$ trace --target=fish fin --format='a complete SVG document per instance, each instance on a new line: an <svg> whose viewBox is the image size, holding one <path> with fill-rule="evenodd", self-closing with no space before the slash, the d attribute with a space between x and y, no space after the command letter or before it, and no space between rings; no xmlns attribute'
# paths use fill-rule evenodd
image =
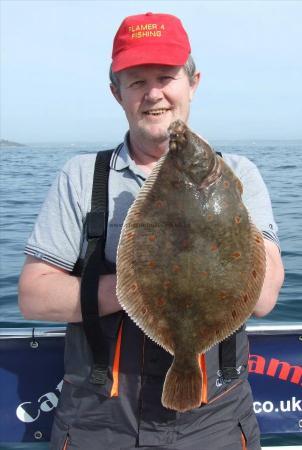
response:
<svg viewBox="0 0 302 450"><path fill-rule="evenodd" d="M213 343L215 345L233 334L252 314L256 304L260 296L265 276L266 268L266 257L262 234L251 221L251 236L249 253L250 255L249 271L246 272L242 290L238 292L238 296L236 299L236 305L230 310L230 314L226 314L225 322L220 325ZM201 352L208 351L211 346L208 346L202 349L197 349Z"/></svg>
<svg viewBox="0 0 302 450"><path fill-rule="evenodd" d="M172 364L167 373L163 388L162 399L162 403L164 407L175 410L180 412L184 412L200 406L202 401L202 375L198 355L194 355L194 363L191 362L190 366L191 370L187 369L183 371L184 363L180 364L180 360L175 357Z"/></svg>

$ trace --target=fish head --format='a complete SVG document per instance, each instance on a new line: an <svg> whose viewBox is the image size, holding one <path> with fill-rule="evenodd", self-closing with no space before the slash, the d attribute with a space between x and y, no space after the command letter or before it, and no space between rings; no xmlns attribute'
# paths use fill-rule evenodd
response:
<svg viewBox="0 0 302 450"><path fill-rule="evenodd" d="M169 141L169 153L178 169L186 174L194 183L201 184L208 176L211 172L215 164L216 155L208 143L199 136L190 130L186 124L180 120L176 120L168 127Z"/></svg>

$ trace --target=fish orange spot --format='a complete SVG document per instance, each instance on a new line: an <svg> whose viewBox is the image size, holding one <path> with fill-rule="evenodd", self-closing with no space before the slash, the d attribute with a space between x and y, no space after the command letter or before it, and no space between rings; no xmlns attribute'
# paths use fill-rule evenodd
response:
<svg viewBox="0 0 302 450"><path fill-rule="evenodd" d="M192 302L187 302L185 305L187 309L191 308L192 306Z"/></svg>
<svg viewBox="0 0 302 450"><path fill-rule="evenodd" d="M242 195L243 190L242 185L242 183L238 180L237 180L236 185L237 188Z"/></svg>
<svg viewBox="0 0 302 450"><path fill-rule="evenodd" d="M182 248L187 248L189 244L189 240L187 239L186 239L182 241L181 244Z"/></svg>
<svg viewBox="0 0 302 450"><path fill-rule="evenodd" d="M261 243L262 242L259 236L256 236L255 240L257 243Z"/></svg>
<svg viewBox="0 0 302 450"><path fill-rule="evenodd" d="M224 188L229 188L230 184L229 181L224 181L223 186L224 184Z"/></svg>
<svg viewBox="0 0 302 450"><path fill-rule="evenodd" d="M210 248L212 252L214 252L218 250L218 247L216 243L212 243Z"/></svg>
<svg viewBox="0 0 302 450"><path fill-rule="evenodd" d="M136 292L138 288L138 284L137 283L133 283L131 286L131 288L130 288L132 293L135 293Z"/></svg>
<svg viewBox="0 0 302 450"><path fill-rule="evenodd" d="M174 266L173 264L172 271L175 272L179 272L180 270L180 266L176 264Z"/></svg>
<svg viewBox="0 0 302 450"><path fill-rule="evenodd" d="M213 214L208 214L207 216L207 220L210 221L212 221L214 217Z"/></svg>
<svg viewBox="0 0 302 450"><path fill-rule="evenodd" d="M157 200L155 203L156 208L162 208L164 206L164 202L161 200Z"/></svg>
<svg viewBox="0 0 302 450"><path fill-rule="evenodd" d="M228 297L227 296L226 292L220 291L222 292L219 292L218 296L220 300L224 300Z"/></svg>
<svg viewBox="0 0 302 450"><path fill-rule="evenodd" d="M204 271L200 272L200 275L203 277L207 277L208 276L208 272L207 271Z"/></svg>
<svg viewBox="0 0 302 450"><path fill-rule="evenodd" d="M236 215L234 219L235 223L239 224L241 221L242 220L240 216L237 215L237 217Z"/></svg>
<svg viewBox="0 0 302 450"><path fill-rule="evenodd" d="M171 281L170 280L166 280L163 284L164 288L167 289L171 286Z"/></svg>
<svg viewBox="0 0 302 450"><path fill-rule="evenodd" d="M156 302L159 307L163 306L165 303L165 299L162 297L161 297L157 299L157 302Z"/></svg>
<svg viewBox="0 0 302 450"><path fill-rule="evenodd" d="M155 241L156 240L156 236L155 235L151 235L148 237L149 241Z"/></svg>
<svg viewBox="0 0 302 450"><path fill-rule="evenodd" d="M153 269L154 268L156 267L156 262L154 260L150 260L152 261L149 261L148 266Z"/></svg>
<svg viewBox="0 0 302 450"><path fill-rule="evenodd" d="M178 180L177 180L173 182L173 187L177 189L179 189L181 186L181 182Z"/></svg>
<svg viewBox="0 0 302 450"><path fill-rule="evenodd" d="M236 259L240 258L241 257L241 253L239 252L234 252L231 256Z"/></svg>
<svg viewBox="0 0 302 450"><path fill-rule="evenodd" d="M135 233L133 230L132 232L128 232L126 235L126 239L133 239L134 235L135 237Z"/></svg>
<svg viewBox="0 0 302 450"><path fill-rule="evenodd" d="M256 279L257 275L257 273L254 269L252 272L253 277Z"/></svg>

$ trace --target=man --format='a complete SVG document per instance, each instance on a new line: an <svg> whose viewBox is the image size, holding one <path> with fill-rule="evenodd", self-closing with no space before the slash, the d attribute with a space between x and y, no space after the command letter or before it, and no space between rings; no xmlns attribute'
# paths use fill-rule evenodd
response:
<svg viewBox="0 0 302 450"><path fill-rule="evenodd" d="M92 354L83 330L80 300L80 277L69 276L78 258L85 250L85 219L90 206L95 155L83 155L71 159L64 167L49 192L26 248L27 258L20 280L20 307L26 319L69 322L66 343L64 384L53 427L51 449L56 450L64 448L81 450L149 448L235 450L245 448L252 450L260 449L258 428L252 407L252 399L247 377L248 344L244 328L235 335L235 376L228 377L219 369L220 347L216 346L205 355L203 371L203 402L201 407L185 413L178 413L163 407L160 400L164 378L172 357L148 339L125 314L117 328L115 318L121 309L115 294L116 274L100 275L98 295L102 327L108 340L110 358L107 382L101 386L91 383ZM168 148L167 128L176 118L188 122L190 104L200 79L192 58L188 37L179 19L171 15L147 13L128 17L123 21L114 39L110 76L112 93L124 110L129 124L129 130L122 145L115 150L111 159L109 183L109 215L105 255L107 260L114 263L120 230L127 211L145 180L160 157ZM264 236L267 262L265 281L254 313L258 318L270 312L274 306L283 280L283 270L269 196L263 181L256 167L245 158L226 154L223 159L231 166L243 183L245 203L253 220Z"/></svg>

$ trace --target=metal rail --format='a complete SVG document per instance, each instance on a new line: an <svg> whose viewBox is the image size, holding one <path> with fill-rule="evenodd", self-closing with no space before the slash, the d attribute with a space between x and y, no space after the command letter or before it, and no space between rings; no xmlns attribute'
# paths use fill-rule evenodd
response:
<svg viewBox="0 0 302 450"><path fill-rule="evenodd" d="M32 327L20 328L0 328L0 339L19 338L40 337L64 337L66 330L66 326L50 327L38 327L30 328ZM258 335L261 334L265 335L282 334L297 334L302 333L302 323L300 322L298 323L276 323L258 324L248 325L247 330L248 334Z"/></svg>

